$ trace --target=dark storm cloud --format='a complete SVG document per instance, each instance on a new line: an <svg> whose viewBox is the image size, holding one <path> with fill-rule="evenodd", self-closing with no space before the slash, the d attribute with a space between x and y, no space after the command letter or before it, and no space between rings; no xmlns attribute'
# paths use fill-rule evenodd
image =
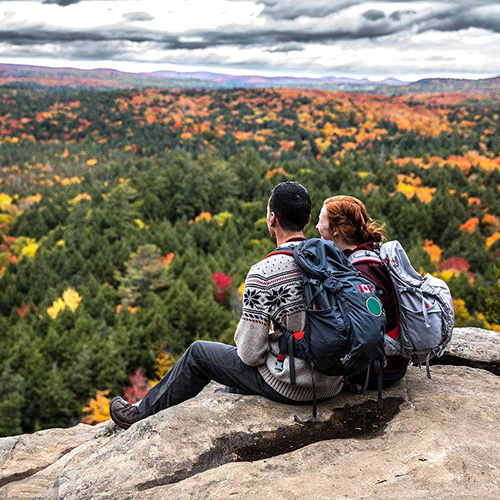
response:
<svg viewBox="0 0 500 500"><path fill-rule="evenodd" d="M379 10L372 9L363 13L362 16L366 19L370 20L371 21L376 21L385 18L385 13Z"/></svg>
<svg viewBox="0 0 500 500"><path fill-rule="evenodd" d="M426 23L419 28L418 32L433 30L444 31L448 32L453 31L457 31L473 27L490 31L500 33L500 11L490 12L486 9L473 9L467 10L457 7L451 15L441 15L428 19Z"/></svg>
<svg viewBox="0 0 500 500"><path fill-rule="evenodd" d="M132 21L137 21L141 22L146 21L151 21L155 19L153 15L152 17L149 13L145 12L131 12L129 13L124 13L122 17L127 21L134 22Z"/></svg>
<svg viewBox="0 0 500 500"><path fill-rule="evenodd" d="M152 31L126 28L114 29L106 27L106 29L82 30L74 30L50 29L44 26L31 26L23 29L11 30L0 30L0 42L6 42L15 45L27 45L60 44L70 42L94 42L127 41L140 43L143 42L160 42L164 44L175 46L178 42L177 36Z"/></svg>
<svg viewBox="0 0 500 500"><path fill-rule="evenodd" d="M359 0L316 0L313 2L308 1L300 2L296 0L254 0L256 4L264 5L262 13L264 16L277 21L282 20L289 21L294 20L300 17L321 18L333 14L338 13L351 7L361 5L366 2ZM498 0L461 0L460 3L465 10L485 5L498 5ZM453 5L457 4L449 0L435 0L431 2L434 6ZM392 3L396 3L400 4L402 0L372 0L372 3L388 4ZM406 0L405 3L410 4L422 3L422 0ZM231 0L235 2L249 0ZM401 13L407 12L405 11L398 11Z"/></svg>
<svg viewBox="0 0 500 500"><path fill-rule="evenodd" d="M261 47L273 47L291 43L303 44L312 43L326 43L344 40L353 40L365 38L374 38L392 34L398 31L387 25L383 26L374 25L372 26L365 26L361 29L332 28L313 32L309 30L300 31L283 29L251 29L228 31L200 31L185 33L181 37L174 40L170 39L163 42L163 48L171 50L182 49L204 49L225 46L248 47L254 46Z"/></svg>
<svg viewBox="0 0 500 500"><path fill-rule="evenodd" d="M157 48L167 50L187 50L208 49L218 47L260 47L264 50L282 52L301 49L305 44L314 43L328 44L346 40L378 39L387 36L410 31L420 33L432 30L441 31L455 31L470 28L480 28L500 33L500 11L495 9L466 7L462 4L447 4L440 3L439 8L418 13L412 10L396 11L386 17L382 11L371 9L347 23L342 21L332 21L304 23L299 24L270 22L261 27L238 24L219 26L214 30L192 30L181 33L163 32L116 24L116 25L84 30L71 30L60 28L51 28L41 24L0 31L0 41L17 46L32 46L48 44L61 45L61 52L66 52L66 43L79 42L89 42L89 49L97 50L99 43L114 42L129 42L157 44ZM150 16L145 12L132 12L124 15L130 20L149 20ZM271 5L271 0L267 0L267 5ZM331 2L338 6L341 2Z"/></svg>
<svg viewBox="0 0 500 500"><path fill-rule="evenodd" d="M114 29L74 30L51 29L44 27L30 27L25 29L9 30L0 30L0 41L12 44L25 46L45 44L58 44L81 41L94 42L119 41L142 42L157 42L166 50L193 49L204 49L221 46L260 46L267 47L294 42L298 43L321 42L344 39L352 39L369 36L380 36L390 32L383 28L368 28L358 33L343 29L336 29L316 32L287 30L265 29L236 29L232 27L233 31L191 31L176 35L146 30L129 29Z"/></svg>
<svg viewBox="0 0 500 500"><path fill-rule="evenodd" d="M456 31L471 28L478 28L500 33L500 11L486 8L467 8L462 5L448 5L434 11L430 10L418 13L412 10L394 11L391 16L385 17L382 11L367 11L355 22L350 25L341 22L337 23L310 25L301 25L284 30L279 24L265 28L255 28L236 26L219 27L216 31L201 31L184 33L192 37L196 37L196 41L187 42L168 40L164 48L174 49L179 48L195 48L200 49L221 46L251 46L274 47L285 44L330 43L347 40L376 39L395 34L412 31L421 33L433 30L438 31Z"/></svg>

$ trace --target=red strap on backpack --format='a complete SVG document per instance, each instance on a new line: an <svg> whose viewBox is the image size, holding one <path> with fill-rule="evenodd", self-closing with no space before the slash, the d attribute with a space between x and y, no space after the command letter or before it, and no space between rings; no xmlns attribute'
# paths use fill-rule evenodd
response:
<svg viewBox="0 0 500 500"><path fill-rule="evenodd" d="M278 251L274 251L267 255L265 258L266 259L274 255L278 255L282 254L283 255L293 256L293 252L289 251L281 250L276 250Z"/></svg>

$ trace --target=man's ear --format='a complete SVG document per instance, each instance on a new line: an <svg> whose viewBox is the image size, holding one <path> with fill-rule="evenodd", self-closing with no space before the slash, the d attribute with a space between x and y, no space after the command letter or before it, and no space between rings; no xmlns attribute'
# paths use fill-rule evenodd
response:
<svg viewBox="0 0 500 500"><path fill-rule="evenodd" d="M273 227L275 225L277 218L275 213L274 212L270 212L269 217L269 225Z"/></svg>
<svg viewBox="0 0 500 500"><path fill-rule="evenodd" d="M308 218L308 220L305 226L303 227L307 227L311 221L312 219L312 214L310 214Z"/></svg>

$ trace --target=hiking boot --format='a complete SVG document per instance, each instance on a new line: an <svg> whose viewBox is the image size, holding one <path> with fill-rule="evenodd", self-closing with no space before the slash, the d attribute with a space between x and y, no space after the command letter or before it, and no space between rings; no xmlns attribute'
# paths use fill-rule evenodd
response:
<svg viewBox="0 0 500 500"><path fill-rule="evenodd" d="M111 418L117 426L123 429L127 429L134 423L142 419L140 415L137 407L131 404L126 401L121 397L117 396L111 400L109 408Z"/></svg>
<svg viewBox="0 0 500 500"><path fill-rule="evenodd" d="M232 387L226 386L224 387L219 387L214 390L214 393L221 393L240 394L244 394L240 389Z"/></svg>

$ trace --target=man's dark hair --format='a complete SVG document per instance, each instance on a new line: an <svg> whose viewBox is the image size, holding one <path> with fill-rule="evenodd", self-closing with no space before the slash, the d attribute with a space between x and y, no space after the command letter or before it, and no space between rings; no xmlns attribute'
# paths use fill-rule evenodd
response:
<svg viewBox="0 0 500 500"><path fill-rule="evenodd" d="M271 212L275 213L282 228L286 231L302 231L308 222L311 211L311 199L307 190L300 184L296 182L287 181L279 184L273 188L269 202L269 207Z"/></svg>

